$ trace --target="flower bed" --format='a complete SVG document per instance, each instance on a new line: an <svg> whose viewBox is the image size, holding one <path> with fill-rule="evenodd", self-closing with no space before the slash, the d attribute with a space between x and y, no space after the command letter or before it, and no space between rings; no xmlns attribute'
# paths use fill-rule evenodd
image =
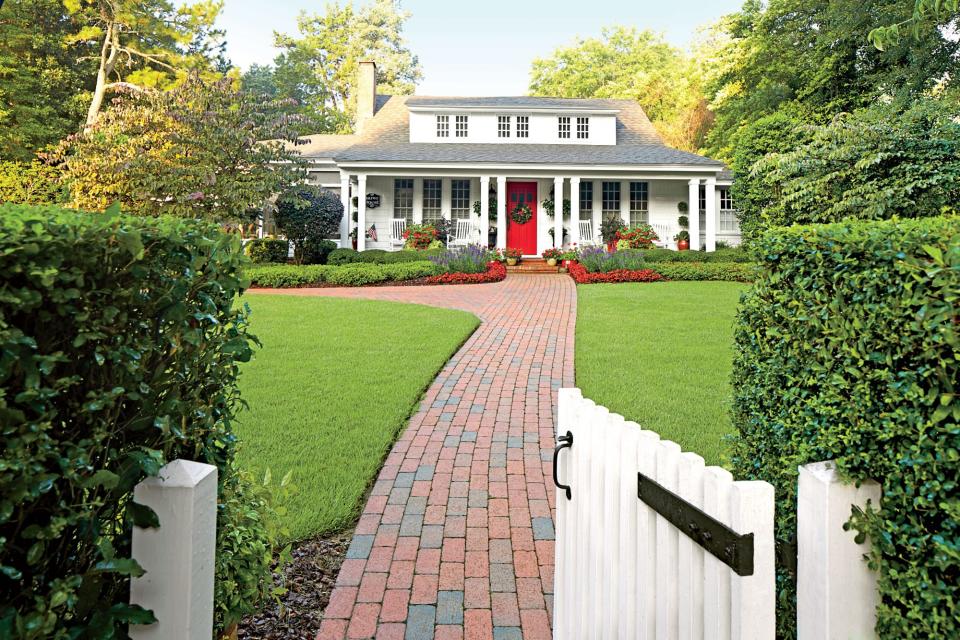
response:
<svg viewBox="0 0 960 640"><path fill-rule="evenodd" d="M654 282L667 280L662 275L651 269L645 269L633 270L621 269L605 272L589 273L580 263L572 262L568 268L568 272L578 284L607 283L634 282Z"/></svg>
<svg viewBox="0 0 960 640"><path fill-rule="evenodd" d="M487 271L483 273L446 273L429 277L424 280L424 284L474 284L496 282L504 280L506 276L506 267L500 262L494 261L487 264Z"/></svg>

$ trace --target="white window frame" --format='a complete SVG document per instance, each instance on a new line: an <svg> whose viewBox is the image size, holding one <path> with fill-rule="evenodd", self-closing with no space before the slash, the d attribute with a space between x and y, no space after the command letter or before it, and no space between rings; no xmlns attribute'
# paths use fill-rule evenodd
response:
<svg viewBox="0 0 960 640"><path fill-rule="evenodd" d="M393 219L405 219L408 224L412 224L413 218L413 204L414 182L414 178L394 178L394 185L393 212Z"/></svg>
<svg viewBox="0 0 960 640"><path fill-rule="evenodd" d="M529 138L529 116L517 116L516 125L516 138Z"/></svg>
<svg viewBox="0 0 960 640"><path fill-rule="evenodd" d="M593 217L593 207L594 185L593 181L581 181L579 194L580 204L580 220L592 221Z"/></svg>
<svg viewBox="0 0 960 640"><path fill-rule="evenodd" d="M644 181L631 181L629 184L629 207L630 225L645 224L649 223L649 183Z"/></svg>
<svg viewBox="0 0 960 640"><path fill-rule="evenodd" d="M442 219L442 197L443 187L441 178L424 178L423 185L423 223L432 223L437 222Z"/></svg>
<svg viewBox="0 0 960 640"><path fill-rule="evenodd" d="M471 179L453 179L451 182L451 219L456 220L460 219L469 220L470 218L472 206L471 197Z"/></svg>
<svg viewBox="0 0 960 640"><path fill-rule="evenodd" d="M589 117L576 117L576 135L577 139L589 139Z"/></svg>
<svg viewBox="0 0 960 640"><path fill-rule="evenodd" d="M436 115L436 133L438 138L449 138L450 128L449 115Z"/></svg>
<svg viewBox="0 0 960 640"><path fill-rule="evenodd" d="M561 139L569 139L571 136L571 118L568 116L558 116L558 137Z"/></svg>
<svg viewBox="0 0 960 640"><path fill-rule="evenodd" d="M729 187L719 187L717 190L719 194L719 202L720 202L718 226L720 232L736 233L740 231L739 227L739 223L733 203Z"/></svg>
<svg viewBox="0 0 960 640"><path fill-rule="evenodd" d="M620 181L603 181L601 184L601 211L603 216L606 217L610 214L615 214L621 218L621 211L620 206L622 194L621 189L622 189ZM615 199L608 200L607 196L608 192L617 194ZM610 207L606 206L611 203Z"/></svg>
<svg viewBox="0 0 960 640"><path fill-rule="evenodd" d="M508 116L498 115L498 138L511 138L511 116L507 115Z"/></svg>
<svg viewBox="0 0 960 640"><path fill-rule="evenodd" d="M460 138L464 138L468 137L469 129L469 117L466 115L455 115L455 137Z"/></svg>

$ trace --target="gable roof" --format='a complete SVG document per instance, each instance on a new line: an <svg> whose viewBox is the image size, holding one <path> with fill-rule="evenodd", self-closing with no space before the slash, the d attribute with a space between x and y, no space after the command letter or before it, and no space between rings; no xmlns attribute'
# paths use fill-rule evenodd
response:
<svg viewBox="0 0 960 640"><path fill-rule="evenodd" d="M639 104L632 100L606 99L575 99L524 97L474 97L378 96L376 113L359 136L335 136L353 140L338 142L319 140L304 147L302 154L308 157L332 157L337 162L459 163L593 165L697 165L706 168L723 168L723 163L699 155L671 148L664 144ZM616 145L456 143L411 143L409 139L409 107L474 108L541 108L609 110L617 112ZM321 136L307 136L313 139Z"/></svg>

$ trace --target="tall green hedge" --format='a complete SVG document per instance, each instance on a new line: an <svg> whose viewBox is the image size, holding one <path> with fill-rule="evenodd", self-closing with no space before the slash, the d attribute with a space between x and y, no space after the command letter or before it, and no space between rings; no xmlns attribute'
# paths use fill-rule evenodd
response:
<svg viewBox="0 0 960 640"><path fill-rule="evenodd" d="M797 465L823 460L835 460L840 471L851 480L877 479L883 486L880 508L854 515L851 524L874 544L870 562L879 571L878 631L883 638L960 638L960 398L960 217L938 217L911 221L857 222L794 227L769 231L763 238L762 271L741 304L736 335L734 420L738 432L733 461L740 477L768 480L777 487L777 537L790 540L795 531ZM794 635L794 587L786 574L780 574L780 635Z"/></svg>
<svg viewBox="0 0 960 640"><path fill-rule="evenodd" d="M214 464L228 470L236 442L231 427L239 401L237 386L238 365L252 354L244 313L234 300L247 284L241 271L246 262L237 239L220 233L213 224L178 219L140 218L8 205L0 207L0 543L0 638L122 638L126 623L149 621L150 614L127 605L129 577L142 571L130 557L131 525L156 525L156 514L132 501L131 488L171 459L180 457Z"/></svg>

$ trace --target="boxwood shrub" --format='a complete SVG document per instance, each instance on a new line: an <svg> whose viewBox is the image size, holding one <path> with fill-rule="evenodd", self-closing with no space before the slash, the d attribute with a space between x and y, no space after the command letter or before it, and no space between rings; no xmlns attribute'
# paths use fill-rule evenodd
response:
<svg viewBox="0 0 960 640"><path fill-rule="evenodd" d="M705 263L693 262L653 262L647 266L670 280L679 281L704 281L708 280L750 282L755 278L756 267L752 264L737 262L709 262Z"/></svg>
<svg viewBox="0 0 960 640"><path fill-rule="evenodd" d="M376 264L354 263L335 265L267 265L252 267L247 270L247 275L254 286L279 288L308 286L326 283L348 286L361 286L386 281L404 281L433 275L443 272L441 268L429 261L420 261L395 264Z"/></svg>
<svg viewBox="0 0 960 640"><path fill-rule="evenodd" d="M388 251L380 249L373 249L360 252L350 248L339 248L332 251L329 256L327 262L332 265L339 265L353 263L391 264L407 262L417 262L426 260L431 256L441 255L445 249L429 249L420 251L412 250Z"/></svg>
<svg viewBox="0 0 960 640"><path fill-rule="evenodd" d="M730 263L734 262L741 263L755 262L755 258L747 250L740 248L720 248L713 252L699 251L677 251L660 248L643 250L645 262L699 262L703 263L712 262Z"/></svg>
<svg viewBox="0 0 960 640"><path fill-rule="evenodd" d="M237 387L238 365L252 355L245 314L234 299L247 283L241 271L245 261L238 238L221 234L214 224L196 221L70 212L53 207L0 206L0 501L0 638L123 638L127 623L152 621L151 613L127 605L129 577L143 571L130 556L131 525L156 526L156 514L132 501L133 486L176 457L217 464L226 483L235 446L232 425L239 403ZM236 567L218 566L217 580L228 579Z"/></svg>
<svg viewBox="0 0 960 640"><path fill-rule="evenodd" d="M879 574L878 633L883 638L960 638L960 395L960 217L941 217L908 221L856 222L782 228L764 234L761 273L742 303L736 333L734 422L738 433L732 459L739 477L768 480L777 487L777 537L790 540L795 531L797 466L814 461L835 460L839 471L852 482L873 478L882 484L882 503L852 516L850 525L873 542L869 561ZM794 587L788 575L780 573L779 623L781 636L794 635Z"/></svg>
<svg viewBox="0 0 960 640"><path fill-rule="evenodd" d="M287 263L289 252L289 243L286 239L268 238L255 238L247 242L246 251L253 263Z"/></svg>

